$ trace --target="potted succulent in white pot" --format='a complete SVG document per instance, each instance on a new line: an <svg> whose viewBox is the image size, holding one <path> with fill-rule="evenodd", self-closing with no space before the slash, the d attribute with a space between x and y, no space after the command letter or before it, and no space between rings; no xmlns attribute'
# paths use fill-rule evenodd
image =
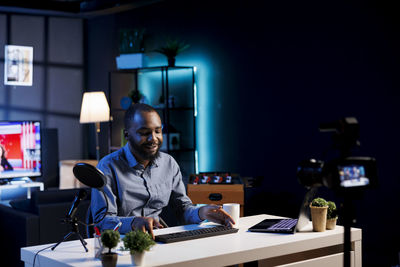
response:
<svg viewBox="0 0 400 267"><path fill-rule="evenodd" d="M101 256L102 266L105 267L115 267L117 263L118 258L118 254L114 252L111 252L112 248L116 247L118 244L120 240L120 235L118 231L108 230L106 230L102 232L101 237L101 241L104 247L106 247L110 250L106 253L103 253Z"/></svg>
<svg viewBox="0 0 400 267"><path fill-rule="evenodd" d="M335 229L335 228L337 221L338 216L337 215L337 209L336 205L333 201L329 201L327 202L328 206L327 215L326 229L331 230Z"/></svg>
<svg viewBox="0 0 400 267"><path fill-rule="evenodd" d="M321 232L325 231L326 227L327 216L328 204L326 200L322 198L315 198L310 204L311 215L313 228L313 231L320 232Z"/></svg>
<svg viewBox="0 0 400 267"><path fill-rule="evenodd" d="M144 259L145 251L148 251L152 246L156 244L155 242L149 234L139 230L135 230L135 231L128 232L123 239L124 247L125 249L130 251L132 262L134 266L139 266L144 264Z"/></svg>

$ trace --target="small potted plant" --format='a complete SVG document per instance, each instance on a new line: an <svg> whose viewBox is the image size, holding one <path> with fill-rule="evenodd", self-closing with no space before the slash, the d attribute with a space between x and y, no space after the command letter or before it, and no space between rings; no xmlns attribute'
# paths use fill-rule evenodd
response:
<svg viewBox="0 0 400 267"><path fill-rule="evenodd" d="M118 255L117 253L113 252L111 252L112 248L116 247L118 244L120 240L120 235L118 231L108 230L106 230L102 232L101 237L101 241L104 247L106 247L110 250L106 253L103 253L101 257L103 267L115 267L117 263Z"/></svg>
<svg viewBox="0 0 400 267"><path fill-rule="evenodd" d="M175 57L182 52L190 47L190 45L186 44L183 42L176 40L168 39L163 47L160 47L154 51L162 54L166 56L168 60L168 66L173 67L175 66Z"/></svg>
<svg viewBox="0 0 400 267"><path fill-rule="evenodd" d="M326 200L322 198L316 198L311 202L310 206L312 222L313 227L313 231L320 232L321 232L325 231L326 227L327 216L328 204Z"/></svg>
<svg viewBox="0 0 400 267"><path fill-rule="evenodd" d="M331 230L332 230L335 228L338 216L337 215L337 209L336 204L332 201L328 201L327 203L328 207L327 212L327 218L326 229Z"/></svg>
<svg viewBox="0 0 400 267"><path fill-rule="evenodd" d="M127 233L123 239L124 247L125 249L130 251L132 262L134 266L139 266L143 264L144 264L144 257L145 251L148 251L154 244L155 246L155 242L150 235L146 232L140 231L141 230L136 230L128 233Z"/></svg>
<svg viewBox="0 0 400 267"><path fill-rule="evenodd" d="M128 93L128 97L132 100L133 103L138 103L143 99L144 95L137 89L136 90L132 90Z"/></svg>

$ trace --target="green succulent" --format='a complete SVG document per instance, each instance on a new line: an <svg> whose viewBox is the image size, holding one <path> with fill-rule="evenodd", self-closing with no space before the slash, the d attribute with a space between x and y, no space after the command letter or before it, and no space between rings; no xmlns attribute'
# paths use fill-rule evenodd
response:
<svg viewBox="0 0 400 267"><path fill-rule="evenodd" d="M106 230L102 232L101 237L101 241L104 246L108 248L109 248L109 253L111 253L111 249L117 246L119 242L120 238L120 235L118 231L108 230Z"/></svg>
<svg viewBox="0 0 400 267"><path fill-rule="evenodd" d="M320 207L324 207L328 206L328 203L325 199L321 198L316 198L311 202L311 206Z"/></svg>
<svg viewBox="0 0 400 267"><path fill-rule="evenodd" d="M136 90L132 90L128 93L128 97L130 97L132 99L133 103L139 103L139 102L143 96L143 95L137 88Z"/></svg>
<svg viewBox="0 0 400 267"><path fill-rule="evenodd" d="M129 250L132 255L135 251L140 253L144 251L149 250L155 243L155 242L149 234L139 230L135 230L128 233L127 233L123 239L124 247L124 249Z"/></svg>
<svg viewBox="0 0 400 267"><path fill-rule="evenodd" d="M337 218L337 209L336 205L333 201L329 201L327 202L328 206L327 215L327 219L332 219Z"/></svg>

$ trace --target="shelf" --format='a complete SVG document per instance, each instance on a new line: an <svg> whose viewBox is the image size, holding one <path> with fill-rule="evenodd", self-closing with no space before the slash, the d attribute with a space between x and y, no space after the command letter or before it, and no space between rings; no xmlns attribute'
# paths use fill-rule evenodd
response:
<svg viewBox="0 0 400 267"><path fill-rule="evenodd" d="M188 69L189 70L195 68L191 66L176 66L172 67L168 66L157 66L153 67L145 67L141 68L123 69L115 71L112 71L112 73L128 73L140 71L146 72L147 71L164 71L168 70L168 71Z"/></svg>
<svg viewBox="0 0 400 267"><path fill-rule="evenodd" d="M162 152L171 153L188 152L193 152L196 150L193 148L184 148L182 149L170 149L169 152L161 150L160 151ZM116 146L112 146L109 148L113 151L115 151L121 148L122 147Z"/></svg>
<svg viewBox="0 0 400 267"><path fill-rule="evenodd" d="M178 152L193 152L196 150L192 148L184 148L182 149L170 149L169 153Z"/></svg>
<svg viewBox="0 0 400 267"><path fill-rule="evenodd" d="M172 107L174 108L169 108L170 111L194 111L194 108L192 107ZM111 112L112 111L121 112L125 112L125 110L121 108L112 108ZM165 110L168 108L164 107L163 108L161 107L154 107L154 109L159 110Z"/></svg>

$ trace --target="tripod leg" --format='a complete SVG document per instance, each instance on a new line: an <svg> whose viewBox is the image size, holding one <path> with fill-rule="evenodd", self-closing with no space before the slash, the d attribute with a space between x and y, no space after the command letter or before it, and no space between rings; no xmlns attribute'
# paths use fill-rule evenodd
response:
<svg viewBox="0 0 400 267"><path fill-rule="evenodd" d="M86 252L88 252L88 250L86 246L87 243L78 232L77 235L81 242Z"/></svg>
<svg viewBox="0 0 400 267"><path fill-rule="evenodd" d="M68 233L63 239L63 240L60 241L50 249L54 250L60 243L61 243L66 240L71 236L73 232Z"/></svg>

